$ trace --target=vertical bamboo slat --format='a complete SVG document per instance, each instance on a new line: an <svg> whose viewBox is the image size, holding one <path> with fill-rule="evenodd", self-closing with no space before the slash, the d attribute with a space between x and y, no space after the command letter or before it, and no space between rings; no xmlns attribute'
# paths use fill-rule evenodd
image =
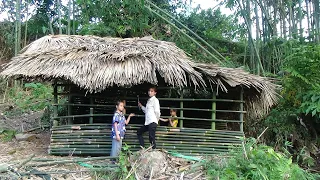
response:
<svg viewBox="0 0 320 180"><path fill-rule="evenodd" d="M243 110L243 102L241 102L240 105L240 112L241 110L240 115L240 131L243 132L243 123L244 113L242 112ZM243 101L243 96L244 92L243 91L243 87L241 87L240 96L240 100Z"/></svg>
<svg viewBox="0 0 320 180"><path fill-rule="evenodd" d="M55 105L53 107L53 115L54 119L53 122L53 126L58 126L59 124L58 119L57 121L58 113L58 107L59 106ZM54 86L53 84L54 88L54 103L57 104L58 104L58 100L57 91L58 91L57 87L57 83L58 82L54 81Z"/></svg>
<svg viewBox="0 0 320 180"><path fill-rule="evenodd" d="M93 109L94 111L93 107L90 107L90 111L89 124L93 124ZM94 103L92 96L90 99L90 105L93 105Z"/></svg>
<svg viewBox="0 0 320 180"><path fill-rule="evenodd" d="M180 112L180 117L183 118L183 109L182 109L184 105L182 100L180 102L180 109L181 107ZM183 120L182 119L178 120L180 121L179 123L180 125L179 124L180 128L183 128ZM184 88L183 90L182 88L181 93L180 99L184 99L183 98Z"/></svg>
<svg viewBox="0 0 320 180"><path fill-rule="evenodd" d="M212 106L212 118L211 116L212 120L211 129L214 130L216 129L216 123L215 125L216 115L216 101L215 103L216 96L216 92L213 92L213 94L212 99L213 97Z"/></svg>
<svg viewBox="0 0 320 180"><path fill-rule="evenodd" d="M71 105L72 95L68 95L68 108L67 106L68 112L68 116L70 116L72 115L72 105L71 107L70 103ZM73 119L71 117L69 118L68 119L68 124L73 124ZM69 87L69 92L71 92L71 84Z"/></svg>
<svg viewBox="0 0 320 180"><path fill-rule="evenodd" d="M89 124L93 124L93 108L90 108L90 115L89 120Z"/></svg>

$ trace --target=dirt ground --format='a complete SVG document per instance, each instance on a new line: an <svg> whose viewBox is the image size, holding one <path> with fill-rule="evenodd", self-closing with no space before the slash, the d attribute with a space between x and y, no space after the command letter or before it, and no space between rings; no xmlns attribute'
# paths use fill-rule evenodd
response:
<svg viewBox="0 0 320 180"><path fill-rule="evenodd" d="M55 165L37 167L37 166L28 167L29 164L39 164L44 162L36 161L38 159L47 159L53 161L74 159L74 157L67 157L51 156L47 154L50 141L50 134L49 130L38 129L27 133L32 133L36 135L35 137L28 141L17 141L14 137L11 141L5 142L0 138L0 180L7 179L28 179L32 180L49 179L54 179L58 180L63 179L74 179L78 180L99 179L98 177L94 177L93 171L78 164L74 163ZM8 129L17 131L18 132L26 132L31 130L36 127L42 127L40 119L43 113L42 111L36 112L32 112L14 117L6 117L3 112L10 106L1 104L0 107L0 130ZM20 177L19 173L27 173L34 172L40 174L43 172L53 172L48 175L50 176L32 175L26 176L26 174ZM18 169L15 168L23 163L33 155L35 156L29 162ZM3 170L3 167L8 167L13 171Z"/></svg>
<svg viewBox="0 0 320 180"><path fill-rule="evenodd" d="M68 157L50 156L47 152L50 141L50 132L43 132L36 135L36 138L31 141L18 141L14 139L10 142L6 142L0 141L0 165L7 165L15 167L23 162L34 154L33 159L49 159L60 160L72 159L72 157ZM74 179L78 180L97 179L92 177L92 173L87 169L75 163L71 164L56 165L41 167L34 167L34 170L42 172L58 172L49 175L51 179ZM17 177L10 173L6 172L4 173L0 173L0 179L17 179ZM19 179L41 180L46 178L42 176L31 175L29 176L24 176ZM18 172L30 172L30 170L25 169L22 167ZM64 171L68 172L73 171L73 173L62 173ZM35 162L31 161L27 164Z"/></svg>
<svg viewBox="0 0 320 180"><path fill-rule="evenodd" d="M43 112L31 112L31 113L9 118L2 113L0 108L0 130L6 129L15 130L18 132L24 132L24 134L35 134L34 137L24 141L18 141L15 137L10 141L4 142L0 134L0 180L22 179L39 180L43 179L48 180L54 179L59 180L65 179L70 180L79 180L100 179L103 174L105 179L110 176L110 172L114 172L117 165L112 163L105 157L100 157L100 159L85 159L85 163L70 162L76 159L79 160L79 157L66 156L62 157L58 156L52 156L48 154L48 150L50 143L50 131L47 129L33 129L36 127L42 127L40 119ZM196 171L188 171L192 170L195 162L171 156L164 151L142 150L136 153L136 160L127 164L132 167L130 171L136 178L142 180L151 179L147 176L151 175L152 179L170 179L174 180L183 179L187 180L196 179L206 179L201 167L195 167ZM68 161L71 163L65 163L57 164L58 161ZM161 160L163 166L159 166ZM82 162L85 157L81 157ZM97 168L99 169L101 173L98 172ZM158 158L162 155L162 159Z"/></svg>

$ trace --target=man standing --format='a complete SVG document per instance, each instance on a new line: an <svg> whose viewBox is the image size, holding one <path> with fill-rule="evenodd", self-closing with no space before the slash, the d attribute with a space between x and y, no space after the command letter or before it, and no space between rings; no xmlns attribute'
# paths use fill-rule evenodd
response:
<svg viewBox="0 0 320 180"><path fill-rule="evenodd" d="M160 117L160 106L159 101L156 97L157 91L156 87L151 87L148 92L149 97L150 97L147 102L146 107L145 107L139 102L138 101L138 105L142 110L145 114L145 122L144 124L137 132L138 137L139 141L141 147L144 147L144 141L143 136L142 136L144 132L149 131L149 141L153 149L157 148L156 147L155 137L156 129L156 128L158 124L158 121Z"/></svg>

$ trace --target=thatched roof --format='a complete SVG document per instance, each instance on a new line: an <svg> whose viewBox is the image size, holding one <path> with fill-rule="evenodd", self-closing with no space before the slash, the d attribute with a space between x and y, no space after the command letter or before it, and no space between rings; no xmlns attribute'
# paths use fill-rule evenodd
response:
<svg viewBox="0 0 320 180"><path fill-rule="evenodd" d="M5 70L0 75L7 77L16 77L50 79L63 79L68 80L81 87L91 92L98 92L112 86L130 86L145 83L158 84L159 77L160 75L166 84L172 86L177 87L194 86L195 88L209 86L209 84L217 84L219 89L225 92L228 92L228 87L243 86L253 91L256 98L253 102L259 102L257 98L262 98L265 101L260 105L262 109L267 110L277 101L276 86L265 78L250 74L240 69L225 68L212 64L201 64L193 62L182 50L176 47L174 43L155 40L150 37L121 39L119 38L104 38L93 36L75 36L58 35L56 36L46 36L33 42L27 46L5 66Z"/></svg>
<svg viewBox="0 0 320 180"><path fill-rule="evenodd" d="M216 85L218 90L220 89L225 92L229 91L227 88L228 86L232 87L241 86L244 88L244 98L246 101L245 105L247 110L250 111L250 116L255 117L260 117L266 114L270 108L278 102L279 96L276 92L276 89L280 89L278 85L272 83L268 78L255 75L249 73L239 68L223 68L215 64L205 64L197 63L195 69L199 72L204 75L209 82Z"/></svg>

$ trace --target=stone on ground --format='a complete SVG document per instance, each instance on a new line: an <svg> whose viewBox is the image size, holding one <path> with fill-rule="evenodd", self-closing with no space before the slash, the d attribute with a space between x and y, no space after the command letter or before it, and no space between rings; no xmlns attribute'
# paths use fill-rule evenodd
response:
<svg viewBox="0 0 320 180"><path fill-rule="evenodd" d="M31 141L35 139L36 139L36 135L34 134L23 134L19 133L21 134L16 134L15 137L18 141Z"/></svg>
<svg viewBox="0 0 320 180"><path fill-rule="evenodd" d="M137 162L139 164L140 164L137 169L137 176L141 179L145 179L145 178L149 179L152 171L152 177L156 177L160 174L165 172L167 165L167 159L166 154L162 152L157 150L152 150L154 151L150 151L146 152L140 156Z"/></svg>

